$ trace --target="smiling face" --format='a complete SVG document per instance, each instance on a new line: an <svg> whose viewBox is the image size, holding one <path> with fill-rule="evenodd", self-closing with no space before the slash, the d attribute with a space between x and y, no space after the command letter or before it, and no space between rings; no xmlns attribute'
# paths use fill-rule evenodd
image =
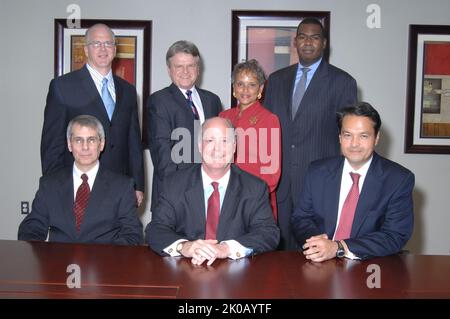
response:
<svg viewBox="0 0 450 319"><path fill-rule="evenodd" d="M84 126L80 126L77 122L72 126L71 135L67 142L68 144L69 151L72 152L75 161L75 165L83 172L86 172L95 166L100 155L104 148L105 139L101 139L96 129Z"/></svg>
<svg viewBox="0 0 450 319"><path fill-rule="evenodd" d="M116 54L116 45L109 46L105 45L106 42L110 43L114 43L114 39L112 33L107 27L102 25L99 25L90 29L84 50L89 65L99 72L103 75L105 75L109 72L111 68L112 62ZM101 43L99 47L95 47L94 42L99 42Z"/></svg>
<svg viewBox="0 0 450 319"><path fill-rule="evenodd" d="M209 176L213 178L219 178L227 172L231 164L236 148L236 143L234 135L234 131L227 123L225 119L221 118L214 118L207 120L203 126L202 131L202 141L198 144L202 159L202 167Z"/></svg>
<svg viewBox="0 0 450 319"><path fill-rule="evenodd" d="M316 24L304 24L300 26L295 39L295 43L300 63L304 66L310 66L321 58L326 47L327 41L324 37L320 26Z"/></svg>
<svg viewBox="0 0 450 319"><path fill-rule="evenodd" d="M190 89L194 86L196 82L200 72L199 61L199 57L194 57L193 55L181 52L171 57L169 61L168 72L171 79L174 84L178 87L186 90Z"/></svg>
<svg viewBox="0 0 450 319"><path fill-rule="evenodd" d="M370 118L365 116L347 115L342 120L342 128L339 137L342 154L346 157L353 169L357 170L360 168L370 159L379 140L379 134L375 133L374 123Z"/></svg>
<svg viewBox="0 0 450 319"><path fill-rule="evenodd" d="M255 73L247 71L242 71L236 75L233 84L233 88L235 97L239 102L239 106L242 110L255 103L258 98L258 95L262 94L263 89L265 85L259 85L258 79Z"/></svg>

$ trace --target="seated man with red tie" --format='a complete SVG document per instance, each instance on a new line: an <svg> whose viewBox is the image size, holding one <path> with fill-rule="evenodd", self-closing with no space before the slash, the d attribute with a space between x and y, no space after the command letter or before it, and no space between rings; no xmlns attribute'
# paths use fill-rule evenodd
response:
<svg viewBox="0 0 450 319"><path fill-rule="evenodd" d="M304 185L298 204L291 218L291 222L295 236L307 259L318 262L334 258L366 259L371 257L391 255L400 252L412 235L413 227L413 202L414 174L403 166L382 157L373 151L380 138L381 119L378 113L370 104L362 102L342 109L337 115L342 156L319 160L311 163L306 175Z"/></svg>
<svg viewBox="0 0 450 319"><path fill-rule="evenodd" d="M137 245L143 243L143 232L142 225L137 215L135 190L133 179L127 176L112 172L99 163L99 157L105 146L105 135L103 127L98 119L89 115L79 115L70 121L67 128L67 145L74 158L73 167L61 169L53 173L43 176L40 180L39 187L32 205L32 211L22 222L19 227L18 240L33 240L44 241L47 237L50 242L102 243L126 245Z"/></svg>
<svg viewBox="0 0 450 319"><path fill-rule="evenodd" d="M231 258L235 259L276 249L279 241L279 230L273 218L269 200L267 185L261 180L231 164L236 148L236 139L234 129L228 119L215 117L204 122L198 144L202 159L202 163L174 173L164 180L160 200L153 213L151 222L146 226L146 241L154 251L161 255L180 256L191 258L192 263L199 265L206 261L209 266L217 259Z"/></svg>

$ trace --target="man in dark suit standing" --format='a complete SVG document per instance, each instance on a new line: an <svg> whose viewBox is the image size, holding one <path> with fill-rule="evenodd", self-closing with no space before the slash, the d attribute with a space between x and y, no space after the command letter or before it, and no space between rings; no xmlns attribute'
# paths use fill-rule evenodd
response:
<svg viewBox="0 0 450 319"><path fill-rule="evenodd" d="M205 260L209 266L217 259L230 258L235 259L276 249L279 239L279 230L274 221L269 200L267 185L261 180L231 164L236 148L236 138L231 123L226 119L216 117L208 120L203 124L202 133L197 144L202 157L202 164L197 164L169 175L163 182L160 201L153 212L152 219L146 229L146 241L154 251L162 255L191 257L191 263L201 265Z"/></svg>
<svg viewBox="0 0 450 319"><path fill-rule="evenodd" d="M296 243L290 227L290 217L295 206L301 189L305 172L311 161L339 154L338 131L335 121L335 112L357 100L357 90L356 81L347 73L326 62L322 56L327 44L326 32L318 19L306 18L299 24L295 41L299 58L299 63L277 71L270 75L266 89L264 105L279 117L282 131L282 172L276 195L278 206L278 221L281 233L280 249L296 249Z"/></svg>
<svg viewBox="0 0 450 319"><path fill-rule="evenodd" d="M218 96L208 91L199 88L195 86L201 70L201 60L198 48L192 42L182 40L176 42L169 47L166 56L166 61L168 73L172 81L171 85L150 95L147 103L148 113L148 142L154 169L153 174L151 211L156 207L161 189L161 184L167 175L178 170L189 167L195 162L200 162L196 146L196 133L205 119L217 116L222 110L221 102Z"/></svg>
<svg viewBox="0 0 450 319"><path fill-rule="evenodd" d="M135 88L127 82L112 74L111 65L116 53L115 38L111 29L103 24L96 24L88 29L85 36L85 45L84 49L87 60L87 64L79 70L74 71L52 80L50 84L45 111L41 142L41 159L43 176L64 167L71 167L74 160L66 145L65 130L69 121L77 115L86 114L94 116L99 119L105 129L106 139L105 148L99 159L103 166L117 173L128 175L134 179L135 192L138 206L142 203L144 192L144 177L143 154L137 108L137 100Z"/></svg>
<svg viewBox="0 0 450 319"><path fill-rule="evenodd" d="M359 103L344 109L338 113L339 139L343 156L319 160L312 163L306 173L304 185L297 207L292 216L292 225L295 236L307 259L318 262L334 258L366 259L372 257L394 254L400 251L410 238L413 230L413 200L414 174L400 165L382 157L373 151L378 142L381 120L377 111L369 103Z"/></svg>
<svg viewBox="0 0 450 319"><path fill-rule="evenodd" d="M22 222L19 228L18 235L18 240L46 240L47 236L50 242L104 243L126 245L137 245L143 242L142 225L137 215L134 182L130 177L112 172L99 162L99 157L105 146L105 133L102 125L95 117L88 115L80 115L70 121L67 128L67 144L69 151L73 154L74 162L72 166L62 168L41 178L38 190L32 205L32 211Z"/></svg>

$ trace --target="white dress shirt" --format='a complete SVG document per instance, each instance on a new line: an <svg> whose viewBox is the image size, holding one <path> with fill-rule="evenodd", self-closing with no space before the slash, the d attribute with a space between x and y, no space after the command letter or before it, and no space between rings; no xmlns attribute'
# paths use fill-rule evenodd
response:
<svg viewBox="0 0 450 319"><path fill-rule="evenodd" d="M361 193L366 176L372 160L373 156L359 169L354 171L347 159L345 159L341 178L341 182L339 200L338 213L336 226L334 234L335 234L338 227L342 211L343 206L347 196L353 184L353 181L351 177L350 172L356 173L360 175L358 184L359 192ZM344 256L351 259L360 259L350 251ZM334 235L333 238L334 241Z"/></svg>

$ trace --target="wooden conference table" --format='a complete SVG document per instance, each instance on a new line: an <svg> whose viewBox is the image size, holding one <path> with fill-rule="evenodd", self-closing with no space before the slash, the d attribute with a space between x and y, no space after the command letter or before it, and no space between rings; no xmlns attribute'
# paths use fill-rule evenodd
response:
<svg viewBox="0 0 450 319"><path fill-rule="evenodd" d="M313 263L308 261L298 252L289 252L277 251L239 260L218 260L211 266L193 266L188 259L180 258L160 257L145 246L131 247L104 245L91 245L48 243L0 240L0 298L205 298L250 298L254 299L279 298L450 298L450 256L438 256L405 254L373 259L368 261L332 260L322 263ZM67 267L73 263L80 267L81 288L69 288L66 283L74 271ZM367 281L374 283L374 269L379 266L380 288L368 288Z"/></svg>

